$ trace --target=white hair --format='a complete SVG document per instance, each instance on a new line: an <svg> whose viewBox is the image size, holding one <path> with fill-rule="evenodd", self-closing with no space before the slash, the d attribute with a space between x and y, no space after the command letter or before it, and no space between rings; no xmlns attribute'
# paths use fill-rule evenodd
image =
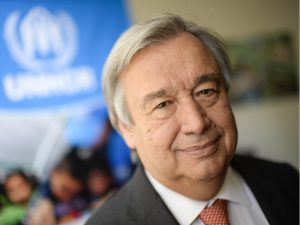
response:
<svg viewBox="0 0 300 225"><path fill-rule="evenodd" d="M130 28L122 34L115 44L104 66L102 83L104 93L108 106L109 115L112 125L118 130L118 125L119 121L128 126L133 124L131 116L126 105L123 91L120 85L119 78L120 74L126 66L128 66L135 54L141 50L148 47L165 41L175 37L184 32L190 33L199 39L212 53L220 69L225 81L225 85L228 90L231 70L230 67L230 62L222 41L214 34L206 29L199 26L194 23L186 21L174 14L165 14L160 16L159 16L135 25Z"/></svg>

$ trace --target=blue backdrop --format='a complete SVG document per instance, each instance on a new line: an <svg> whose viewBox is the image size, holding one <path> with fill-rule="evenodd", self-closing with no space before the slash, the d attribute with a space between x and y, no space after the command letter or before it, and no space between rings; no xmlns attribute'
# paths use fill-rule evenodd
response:
<svg viewBox="0 0 300 225"><path fill-rule="evenodd" d="M84 110L89 110L103 105L103 99L101 93L101 72L103 64L113 44L123 30L127 28L130 22L127 13L125 1L120 0L26 0L1 0L0 5L0 111L12 111L17 112L43 110L70 109L74 106Z"/></svg>

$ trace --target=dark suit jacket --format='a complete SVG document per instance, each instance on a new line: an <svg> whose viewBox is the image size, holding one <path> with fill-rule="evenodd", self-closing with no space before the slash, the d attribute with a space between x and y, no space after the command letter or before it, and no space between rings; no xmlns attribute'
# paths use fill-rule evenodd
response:
<svg viewBox="0 0 300 225"><path fill-rule="evenodd" d="M263 211L267 219L271 225L296 225L299 221L299 175L297 171L285 164L280 164L243 156L235 156L231 164L234 169L238 171L247 183L255 196ZM162 200L149 182L141 165L136 171L132 179L115 195L105 204L95 212L85 225L165 225L176 225L178 223L168 209Z"/></svg>

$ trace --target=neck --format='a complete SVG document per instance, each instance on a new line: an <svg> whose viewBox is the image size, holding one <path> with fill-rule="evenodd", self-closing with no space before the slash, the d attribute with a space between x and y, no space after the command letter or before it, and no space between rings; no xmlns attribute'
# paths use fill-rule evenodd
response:
<svg viewBox="0 0 300 225"><path fill-rule="evenodd" d="M205 201L209 200L215 196L220 190L223 184L226 174L226 170L225 172L212 179L208 180L192 180L184 178L179 178L176 180L171 181L167 181L157 180L161 183L168 188L176 192L185 196L196 200Z"/></svg>

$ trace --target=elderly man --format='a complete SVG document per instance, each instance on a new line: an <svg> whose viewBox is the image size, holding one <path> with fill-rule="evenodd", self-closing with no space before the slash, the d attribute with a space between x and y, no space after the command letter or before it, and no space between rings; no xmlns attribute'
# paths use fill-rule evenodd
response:
<svg viewBox="0 0 300 225"><path fill-rule="evenodd" d="M204 29L175 15L163 15L132 27L122 35L115 45L105 65L103 77L104 92L106 97L113 126L118 129L131 149L137 153L140 162L135 174L125 186L90 218L87 225L114 225L125 224L148 225L199 224L212 225L229 224L233 225L248 224L298 224L298 173L289 166L246 157L234 156L237 143L237 129L228 96L230 69L228 57L221 42L216 36Z"/></svg>

